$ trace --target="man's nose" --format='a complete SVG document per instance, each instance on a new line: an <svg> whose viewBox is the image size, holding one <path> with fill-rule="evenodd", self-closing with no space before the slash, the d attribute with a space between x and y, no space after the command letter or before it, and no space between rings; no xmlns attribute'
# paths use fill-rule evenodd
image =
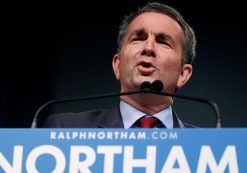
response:
<svg viewBox="0 0 247 173"><path fill-rule="evenodd" d="M143 55L151 57L156 57L155 48L155 40L152 38L150 38L146 40L143 48L142 55Z"/></svg>

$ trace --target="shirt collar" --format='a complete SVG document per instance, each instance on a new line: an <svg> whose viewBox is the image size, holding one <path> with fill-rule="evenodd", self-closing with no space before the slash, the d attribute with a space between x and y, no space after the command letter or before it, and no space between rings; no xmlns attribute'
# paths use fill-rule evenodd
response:
<svg viewBox="0 0 247 173"><path fill-rule="evenodd" d="M125 128L129 128L140 118L146 114L142 112L125 102L121 100L120 103L120 111L122 116L124 127ZM152 115L155 117L159 119L166 127L167 128L173 128L173 122L172 109L170 105L169 107L156 114Z"/></svg>

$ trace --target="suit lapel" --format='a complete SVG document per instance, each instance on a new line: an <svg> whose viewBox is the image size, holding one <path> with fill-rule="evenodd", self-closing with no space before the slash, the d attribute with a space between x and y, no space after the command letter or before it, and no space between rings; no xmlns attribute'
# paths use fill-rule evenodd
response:
<svg viewBox="0 0 247 173"><path fill-rule="evenodd" d="M102 113L102 120L99 122L98 127L101 128L124 128L122 117L120 112L119 107L115 107L115 108L107 110L103 112Z"/></svg>
<svg viewBox="0 0 247 173"><path fill-rule="evenodd" d="M191 124L189 124L180 120L174 110L173 109L173 114L174 128L197 128L197 127Z"/></svg>
<svg viewBox="0 0 247 173"><path fill-rule="evenodd" d="M172 109L173 119L173 127L176 128L185 128L185 126L183 122L179 119L175 111L173 110Z"/></svg>

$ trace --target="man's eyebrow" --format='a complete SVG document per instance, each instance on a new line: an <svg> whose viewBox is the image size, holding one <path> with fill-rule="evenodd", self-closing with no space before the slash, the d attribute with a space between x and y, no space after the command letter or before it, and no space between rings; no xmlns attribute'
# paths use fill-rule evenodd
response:
<svg viewBox="0 0 247 173"><path fill-rule="evenodd" d="M147 30L144 28L140 28L131 33L129 38L133 37L134 36L140 36L145 33L147 33Z"/></svg>

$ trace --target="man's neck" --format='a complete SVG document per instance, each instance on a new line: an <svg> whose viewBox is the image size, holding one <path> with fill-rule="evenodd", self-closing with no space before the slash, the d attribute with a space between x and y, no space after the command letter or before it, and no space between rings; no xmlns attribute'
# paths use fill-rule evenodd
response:
<svg viewBox="0 0 247 173"><path fill-rule="evenodd" d="M151 115L155 114L165 109L171 105L172 103L172 98L170 97L161 96L157 95L144 93L145 94L139 94L128 96L121 96L120 99L131 105L142 112L147 113L145 114Z"/></svg>

